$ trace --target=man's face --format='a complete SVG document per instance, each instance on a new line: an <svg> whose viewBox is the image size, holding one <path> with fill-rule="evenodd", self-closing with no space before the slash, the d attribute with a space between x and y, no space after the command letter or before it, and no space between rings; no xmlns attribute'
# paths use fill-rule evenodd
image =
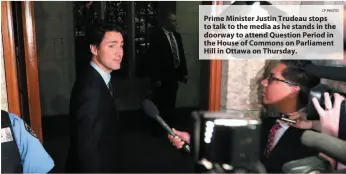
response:
<svg viewBox="0 0 346 174"><path fill-rule="evenodd" d="M266 104L277 104L289 98L296 97L297 97L300 88L292 83L291 83L282 76L282 72L288 67L285 65L280 63L275 66L271 72L271 75L265 79L261 82L263 89L263 103Z"/></svg>
<svg viewBox="0 0 346 174"><path fill-rule="evenodd" d="M166 27L170 30L172 31L176 31L177 22L176 20L176 16L173 14L171 14L167 19L167 23Z"/></svg>
<svg viewBox="0 0 346 174"><path fill-rule="evenodd" d="M102 41L99 47L97 47L93 45L91 45L91 50L98 60L99 63L105 68L106 72L111 72L111 71L120 69L121 62L123 57L123 38L120 32L109 31L111 32L106 32Z"/></svg>

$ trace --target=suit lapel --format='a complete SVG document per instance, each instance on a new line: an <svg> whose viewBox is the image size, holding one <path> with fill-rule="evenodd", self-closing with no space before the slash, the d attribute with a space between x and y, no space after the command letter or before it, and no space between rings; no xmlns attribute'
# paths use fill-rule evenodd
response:
<svg viewBox="0 0 346 174"><path fill-rule="evenodd" d="M291 141L293 136L295 136L294 129L295 128L289 127L283 134L280 138L276 145L275 144L274 148L271 153L275 154L276 152L284 150L287 148L291 148L286 146L293 143L295 143Z"/></svg>
<svg viewBox="0 0 346 174"><path fill-rule="evenodd" d="M92 75L96 80L97 78L97 81L100 85L101 90L105 92L107 92L107 94L112 100L114 104L115 102L114 97L112 97L109 92L108 86L107 85L100 74L90 65L89 66L90 70L91 69L90 71ZM113 89L113 94L114 92L114 87ZM112 95L114 96L114 94Z"/></svg>
<svg viewBox="0 0 346 174"><path fill-rule="evenodd" d="M163 29L161 29L161 32L160 32L163 43L163 44L167 45L165 46L167 47L171 50L170 42L169 42L168 38Z"/></svg>
<svg viewBox="0 0 346 174"><path fill-rule="evenodd" d="M181 37L180 37L177 35L179 34L174 32L174 36L177 44L177 47L180 60L182 58L182 54L181 56L183 48L181 47L183 47Z"/></svg>

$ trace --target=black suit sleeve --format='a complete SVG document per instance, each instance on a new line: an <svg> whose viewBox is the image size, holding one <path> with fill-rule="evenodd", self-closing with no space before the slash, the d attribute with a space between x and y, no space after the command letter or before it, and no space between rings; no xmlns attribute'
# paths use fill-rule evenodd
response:
<svg viewBox="0 0 346 174"><path fill-rule="evenodd" d="M76 115L78 131L78 138L77 142L82 145L77 149L78 151L80 161L78 161L80 167L86 171L84 172L94 172L101 171L100 166L101 166L100 162L101 162L98 146L98 144L100 141L101 130L103 123L99 116L100 110L100 105L101 101L100 92L94 89L87 89L82 91L78 98L77 103Z"/></svg>
<svg viewBox="0 0 346 174"><path fill-rule="evenodd" d="M183 76L187 76L188 74L187 65L185 55L183 43L181 35L178 32L177 36L179 37L179 41L181 46L180 45L180 50L178 51L182 52L180 54L180 63L181 63L179 68L181 69L182 75Z"/></svg>
<svg viewBox="0 0 346 174"><path fill-rule="evenodd" d="M157 36L157 33L154 32L151 36L150 39L150 45L147 52L146 56L149 63L147 64L149 65L148 67L149 75L152 81L157 81L161 79L160 72L160 68L159 63L160 65L159 58L159 53L161 52L157 51L160 49L160 45L159 40Z"/></svg>

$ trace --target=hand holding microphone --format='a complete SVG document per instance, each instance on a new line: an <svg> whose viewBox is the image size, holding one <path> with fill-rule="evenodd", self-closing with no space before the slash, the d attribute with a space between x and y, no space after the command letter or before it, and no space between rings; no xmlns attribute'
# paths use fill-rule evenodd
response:
<svg viewBox="0 0 346 174"><path fill-rule="evenodd" d="M306 112L297 112L289 114L289 119L297 121L296 122L296 124L294 124L290 123L291 126L301 129L312 129L328 134L328 135L337 136L339 128L340 112L341 103L345 98L339 94L335 93L334 94L334 105L333 105L329 95L329 93L324 93L324 97L325 109L323 109L315 97L312 100L313 104L317 111L320 117L320 120L308 120L306 119L307 115Z"/></svg>
<svg viewBox="0 0 346 174"><path fill-rule="evenodd" d="M299 112L296 112L288 114L289 117L287 117L291 120L295 120L297 122L295 123L288 123L292 126L300 129L311 129L312 127L312 121L306 119L306 117L307 113L305 112L297 111Z"/></svg>
<svg viewBox="0 0 346 174"><path fill-rule="evenodd" d="M170 128L164 120L159 116L159 112L157 108L154 103L149 100L145 99L142 104L145 112L147 115L157 120L157 121L167 132L175 141L173 141L169 138L171 141L172 142L176 142L177 144L176 148L177 147L181 147L177 149L179 149L181 148L187 152L190 152L190 147L188 143L190 142L190 136L185 132L176 131L176 130ZM186 141L184 142L181 141Z"/></svg>
<svg viewBox="0 0 346 174"><path fill-rule="evenodd" d="M186 143L185 142L189 144L190 144L190 135L186 132L179 131L173 128L172 131L178 136L168 135L168 137L169 141L178 149L180 149L184 147L182 146Z"/></svg>

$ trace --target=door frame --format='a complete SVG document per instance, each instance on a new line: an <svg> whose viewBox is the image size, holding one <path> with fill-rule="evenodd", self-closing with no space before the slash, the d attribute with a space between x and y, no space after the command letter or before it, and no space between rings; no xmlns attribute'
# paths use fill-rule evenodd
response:
<svg viewBox="0 0 346 174"><path fill-rule="evenodd" d="M22 8L23 31L24 41L25 62L27 78L28 96L30 125L42 143L42 124L39 89L38 62L36 48L36 33L34 13L34 2L30 1L21 2ZM16 54L14 42L12 13L11 2L1 1L2 11L2 33L4 56L4 60L6 79L8 101L9 111L19 116L21 112L20 111L19 94L16 64ZM208 102L208 111L220 111L221 80L222 60L209 60L209 79ZM223 1L215 1L214 5L222 5Z"/></svg>
<svg viewBox="0 0 346 174"><path fill-rule="evenodd" d="M215 112L220 111L220 107L221 89L221 80L222 64L222 60L218 60L212 59L214 60L210 60L210 67L209 86L209 111L211 111ZM223 5L223 1L213 1L213 5Z"/></svg>
<svg viewBox="0 0 346 174"><path fill-rule="evenodd" d="M2 32L1 30L3 45L3 52L4 68L6 83L7 95L8 107L8 111L17 115L21 117L19 94L17 70L17 66L15 47L14 33L12 13L12 8L11 1L1 1L1 26Z"/></svg>
<svg viewBox="0 0 346 174"><path fill-rule="evenodd" d="M25 60L27 84L28 100L29 110L30 124L32 128L42 142L42 121L40 99L39 83L38 68L38 61L36 47L36 33L35 20L34 5L34 1L21 1L22 9L22 15L24 44Z"/></svg>
<svg viewBox="0 0 346 174"><path fill-rule="evenodd" d="M26 78L28 97L29 113L30 125L40 141L42 142L42 130L41 113L39 89L39 84L36 45L36 34L34 12L34 1L21 1L22 13L24 51L26 72ZM11 1L1 1L2 13L1 20L2 32L4 59L4 69L6 76L7 95L8 103L8 111L21 117L21 111L19 93L18 79L17 68L16 53L13 23L12 8Z"/></svg>

